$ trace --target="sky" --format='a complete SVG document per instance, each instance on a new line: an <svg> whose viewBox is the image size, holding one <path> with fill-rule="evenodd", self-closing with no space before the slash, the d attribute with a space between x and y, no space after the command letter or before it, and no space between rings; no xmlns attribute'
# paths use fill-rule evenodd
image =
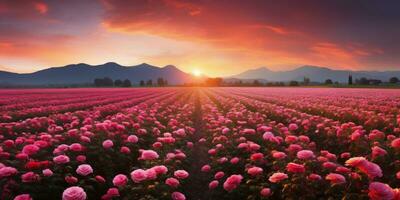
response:
<svg viewBox="0 0 400 200"><path fill-rule="evenodd" d="M250 0L91 0L0 0L0 70L23 73L32 72L50 67L59 66L76 63L101 64L108 62L115 62L128 66L146 63L162 67L171 64L188 73L195 71L210 76L227 76L239 73L249 69L264 67L274 70L289 70L304 65L313 65L329 67L335 69L366 70L400 70L400 1L394 0Z"/></svg>

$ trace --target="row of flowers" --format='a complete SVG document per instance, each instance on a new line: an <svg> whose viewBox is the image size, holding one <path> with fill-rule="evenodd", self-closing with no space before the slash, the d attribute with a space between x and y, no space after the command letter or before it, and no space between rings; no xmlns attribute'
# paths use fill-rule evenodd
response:
<svg viewBox="0 0 400 200"><path fill-rule="evenodd" d="M47 117L35 118L13 123L1 123L2 131L0 142L0 199L61 199L70 200L123 198L132 199L186 199L181 187L187 180L190 174L184 169L188 164L186 159L190 154L193 144L190 139L194 131L192 119L194 107L193 90L184 90L168 89L157 92L145 90L127 103L121 102L109 105L96 107L92 110L84 110L71 113L64 113L54 114ZM35 120L44 122L35 127ZM20 127L10 126L18 123ZM109 112L115 109L119 112ZM105 116L104 112L110 113Z"/></svg>
<svg viewBox="0 0 400 200"><path fill-rule="evenodd" d="M385 133L379 130L368 131L361 126L354 123L343 123L321 116L313 115L289 108L235 94L234 89L215 89L202 98L203 111L207 134L200 142L208 147L209 160L201 167L204 174L209 177L209 188L214 197L223 197L229 199L256 199L263 198L282 199L289 198L293 199L342 198L400 199L400 192L398 188L400 181L400 139L398 133Z"/></svg>

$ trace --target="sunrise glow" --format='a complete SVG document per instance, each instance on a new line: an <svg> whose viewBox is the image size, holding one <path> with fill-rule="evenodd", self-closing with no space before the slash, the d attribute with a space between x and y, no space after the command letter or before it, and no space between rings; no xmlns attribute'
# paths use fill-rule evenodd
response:
<svg viewBox="0 0 400 200"><path fill-rule="evenodd" d="M400 64L399 31L400 18L398 2L388 3L356 1L322 1L312 0L307 3L297 1L283 2L264 0L257 0L249 2L240 0L224 1L169 0L155 1L140 0L136 1L109 0L67 1L30 0L26 1L0 1L0 29L0 69L16 72L32 72L50 67L54 67L77 63L100 64L113 61L123 65L133 65L143 63L148 63L158 66L173 65L190 74L192 62L201 63L202 74L210 76L229 76L257 67L266 66L274 70L286 70L305 65L315 65L341 69L364 70L397 70Z"/></svg>

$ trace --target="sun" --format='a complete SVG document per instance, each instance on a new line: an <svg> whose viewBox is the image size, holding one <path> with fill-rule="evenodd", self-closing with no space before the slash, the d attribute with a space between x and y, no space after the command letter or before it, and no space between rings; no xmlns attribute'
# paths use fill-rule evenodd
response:
<svg viewBox="0 0 400 200"><path fill-rule="evenodd" d="M203 74L202 73L199 69L194 69L192 72L193 75L197 77L199 77Z"/></svg>

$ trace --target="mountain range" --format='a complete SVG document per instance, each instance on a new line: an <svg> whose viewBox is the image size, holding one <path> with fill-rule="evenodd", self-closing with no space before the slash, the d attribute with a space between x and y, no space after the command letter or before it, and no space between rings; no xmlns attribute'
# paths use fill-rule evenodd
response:
<svg viewBox="0 0 400 200"><path fill-rule="evenodd" d="M138 84L142 80L146 81L150 79L154 81L160 78L166 79L170 85L178 85L190 82L193 76L180 70L176 67L172 65L168 65L164 67L158 67L144 63L136 66L123 66L113 62L109 62L101 65L96 65L94 66L82 63L78 64L73 64L61 67L54 67L31 73L26 73L22 74L3 71L0 71L0 85L27 85L31 86L50 85L60 85L83 84L88 84L93 83L94 79L99 78L108 77L114 80L119 79L123 80L128 79L134 84Z"/></svg>
<svg viewBox="0 0 400 200"><path fill-rule="evenodd" d="M378 79L384 81L388 81L392 77L396 77L400 78L400 71L362 71L340 70L334 70L329 68L316 66L303 66L292 70L284 71L273 71L265 67L249 70L233 76L227 77L229 79L253 79L269 81L285 81L283 82L294 80L298 81L302 81L305 77L309 78L313 82L325 82L326 79L330 79L335 82L346 83L348 80L349 75L352 75L353 79L358 79L364 77L370 79Z"/></svg>
<svg viewBox="0 0 400 200"><path fill-rule="evenodd" d="M181 85L185 83L189 83L193 81L193 75L184 72L172 65L168 65L164 67L159 67L151 65L145 63L133 66L123 66L113 62L109 62L101 65L89 65L84 63L67 65L62 67L54 67L31 73L16 73L4 71L0 71L0 85L13 86L35 86L58 85L87 84L91 84L97 78L109 77L114 80L119 79L129 79L133 84L137 85L142 80L146 81L150 79L155 81L159 78L167 80L170 85ZM363 77L370 79L378 79L383 81L387 81L392 77L400 77L400 71L364 71L336 70L324 67L306 65L292 70L284 71L274 71L264 67L249 70L233 76L224 77L224 81L249 80L261 80L265 82L270 81L281 81L285 82L293 80L302 81L305 77L309 78L312 82L323 82L327 79L343 83L347 82L349 75L352 75L354 80Z"/></svg>

